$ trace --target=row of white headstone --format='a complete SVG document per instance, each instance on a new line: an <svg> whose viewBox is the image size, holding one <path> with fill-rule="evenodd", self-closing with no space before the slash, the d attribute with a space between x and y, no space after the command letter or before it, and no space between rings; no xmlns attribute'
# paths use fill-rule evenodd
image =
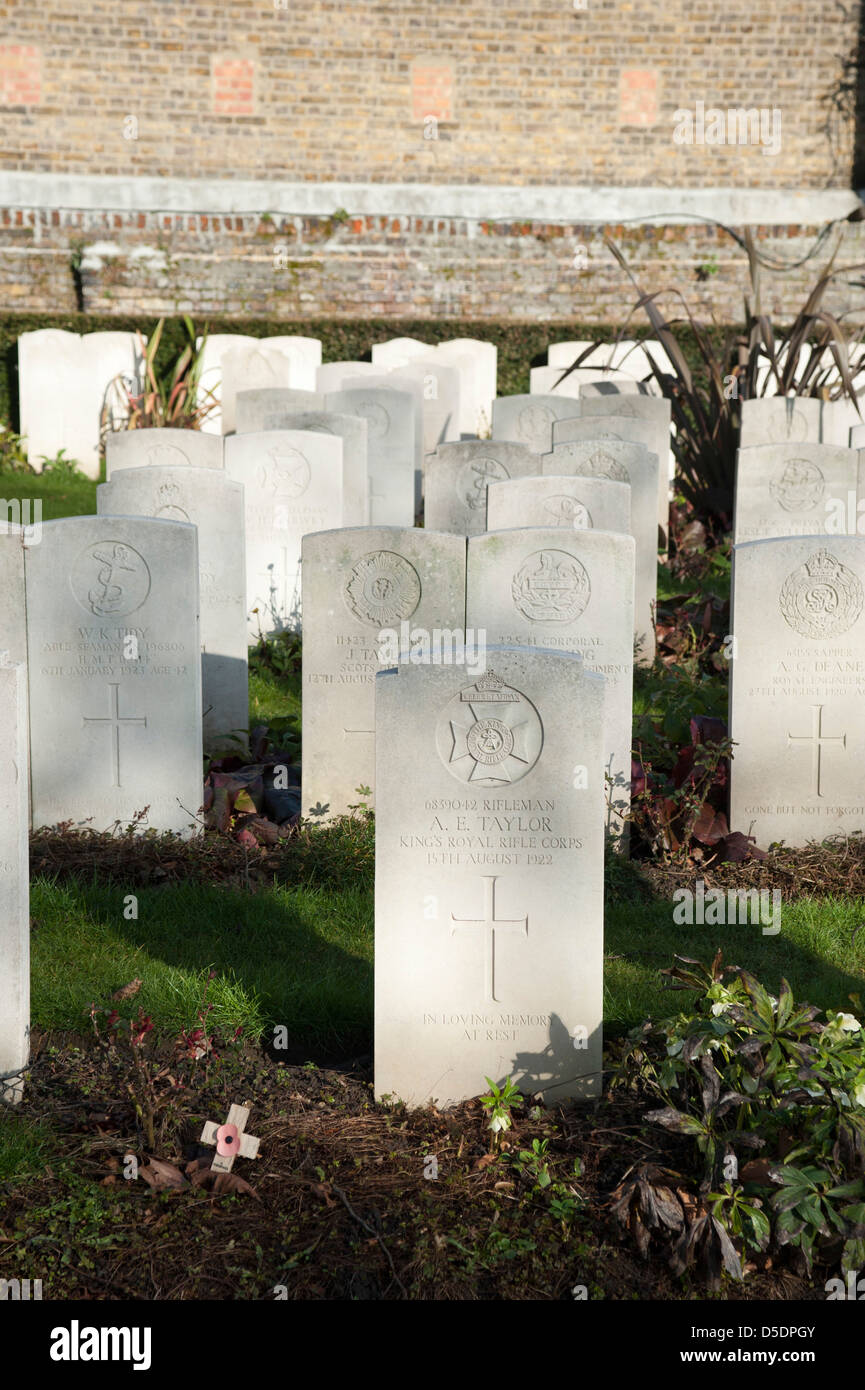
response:
<svg viewBox="0 0 865 1390"><path fill-rule="evenodd" d="M238 430L237 399L239 392L284 389L326 394L360 385L386 384L412 391L418 400L423 449L428 452L442 442L488 434L497 378L497 348L481 339L453 339L433 345L414 338L399 338L373 345L370 360L322 364L322 345L319 339L292 334L261 339L232 333L209 335L203 342L198 401L211 407L201 426L205 433L231 434ZM48 328L21 335L18 342L20 420L31 466L62 451L91 477L98 477L101 435L126 417L129 396L142 390L144 336L113 330L82 335ZM647 349L630 339L612 347L577 341L550 346L548 367L531 369L531 393L577 395L581 384L602 378L622 390L655 391ZM665 371L671 365L661 345L652 345L652 359ZM586 362L561 382L562 370L588 351ZM639 389L637 379L649 384Z"/></svg>
<svg viewBox="0 0 865 1390"><path fill-rule="evenodd" d="M351 361L322 365L322 344L317 338L290 335L259 339L240 334L216 334L203 341L198 404L210 407L201 427L205 433L232 434L237 427L237 395L242 391L282 388L327 394L361 384L386 384L413 392L418 402L418 449L488 429L492 401L496 393L497 351L495 345L474 339L455 339L434 346L412 339L395 339L373 347L372 362ZM99 476L100 440L106 428L115 428L128 414L129 396L141 392L146 338L129 332L100 332L83 335L50 329L22 334L18 341L20 429L27 442L28 460L34 467L64 451L90 478Z"/></svg>
<svg viewBox="0 0 865 1390"><path fill-rule="evenodd" d="M297 499L296 468L312 477L323 468L319 456L283 459L283 475L243 504L244 487L254 493L269 456L287 447L331 452L333 493L342 507L345 478L340 438L304 430L263 430L225 442L191 432L137 431L114 435L108 449L108 482L99 489L99 517L70 519L2 537L4 607L13 658L30 670L20 727L30 729L30 812L33 826L86 821L101 829L117 824L194 834L201 792L202 665L207 690L208 660L218 642L217 610L199 632L199 587L212 590L215 611L230 589L234 636L238 638L243 545L256 504L269 511ZM341 793L327 778L327 757L342 742L368 749L360 779L375 782L368 729L375 726L368 644L389 620L435 633L485 620L504 649L499 670L522 670L522 695L484 666L477 691L459 697L470 717L444 757L456 779L480 788L510 786L538 762L537 727L514 721L534 688L550 697L550 669L584 685L595 721L572 777L598 813L586 825L586 861L598 863L608 793L608 824L617 831L627 802L634 621L630 483L604 474L620 445L645 474L642 496L653 544L657 542L657 456L652 471L645 446L602 441L613 453L593 459L591 434L587 440L562 441L584 470L531 478L536 456L515 440L503 440L502 458L518 453L528 472L493 469L502 531L467 541L466 534L437 534L431 530L343 527L324 535L306 534L304 571L310 609L303 680L354 688L351 708L306 695L304 766L323 791L335 808ZM560 1030L575 1015L571 986L561 996L561 1012L534 1015L524 1037L522 1013L494 1037L525 1040L524 1075L554 1075L560 1093L591 1091L600 1065L600 988L580 985L579 1031L590 1052L562 1071ZM536 831L521 832L504 798L493 798L487 837L493 846L503 834L524 847L515 857L477 859L475 843L464 863L525 863L569 882L578 838L582 815L548 797ZM21 1003L1 1060L7 1078L23 1065L26 957L21 911L10 912L21 968L8 974ZM486 914L489 1003L495 1004L496 875L480 875ZM10 858L19 908L26 852L27 785L17 814L18 850ZM474 1063L446 1079L446 1087L478 1087ZM582 654L606 681L583 682L570 653ZM341 595L336 611L326 591L335 556L339 556ZM540 1002L557 971L546 961L534 970ZM574 401L556 405L546 418L552 459L552 421L580 410ZM552 959L566 916L556 898L559 925L546 914ZM526 398L527 423L538 434L544 402ZM509 507L538 526L507 532ZM470 454L498 452L497 442L466 441ZM540 638L551 649L536 663L524 661ZM539 729L544 746L552 746L553 713ZM477 832L473 816L459 815L469 842ZM560 499L556 518L548 516L551 483ZM520 410L500 427L511 434L523 416ZM594 934L599 973L601 926L598 914ZM380 1093L388 1088L386 1062L382 1061ZM456 865L462 856L448 851L441 862ZM26 740L14 783L27 763ZM562 730L568 722L563 708L554 715ZM306 516L296 522L299 536L310 525ZM446 1052L459 1035L442 1036ZM490 704L495 718L480 718Z"/></svg>
<svg viewBox="0 0 865 1390"><path fill-rule="evenodd" d="M865 793L861 772L865 743L865 527L859 510L865 500L865 433L853 402L777 396L743 403L741 445L737 457L732 578L732 627L730 732L733 743L730 806L732 828L754 835L761 848L779 840L796 847L834 835L865 831Z"/></svg>

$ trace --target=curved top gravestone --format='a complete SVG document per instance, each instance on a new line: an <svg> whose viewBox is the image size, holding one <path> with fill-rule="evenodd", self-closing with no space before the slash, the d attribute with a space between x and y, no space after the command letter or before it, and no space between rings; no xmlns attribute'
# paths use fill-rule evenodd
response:
<svg viewBox="0 0 865 1390"><path fill-rule="evenodd" d="M108 435L106 441L106 477L109 481L113 474L124 469L147 467L189 467L221 470L223 466L223 441L221 437L195 430L168 428L154 428L117 431Z"/></svg>

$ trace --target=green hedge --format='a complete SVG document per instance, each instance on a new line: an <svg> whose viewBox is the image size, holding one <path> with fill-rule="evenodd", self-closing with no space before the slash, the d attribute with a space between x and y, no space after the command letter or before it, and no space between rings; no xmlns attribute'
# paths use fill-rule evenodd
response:
<svg viewBox="0 0 865 1390"><path fill-rule="evenodd" d="M200 316L194 320L198 332L239 333L260 337L298 334L321 338L324 361L368 359L372 343L395 337L414 337L433 342L458 337L479 337L498 346L498 386L500 395L529 391L529 367L545 363L548 344L573 339L611 341L618 331L612 326L587 325L578 321L554 323L491 322L486 320L373 318L360 320L314 319L246 319ZM47 327L77 332L138 330L150 334L159 319L152 316L101 316L68 312L62 315L30 314L0 315L0 420L18 428L17 338L22 334ZM184 341L182 319L175 317L167 320L158 361L171 362ZM687 330L677 334L692 365L698 365ZM718 329L718 342L723 341L723 330ZM642 336L633 328L628 336Z"/></svg>

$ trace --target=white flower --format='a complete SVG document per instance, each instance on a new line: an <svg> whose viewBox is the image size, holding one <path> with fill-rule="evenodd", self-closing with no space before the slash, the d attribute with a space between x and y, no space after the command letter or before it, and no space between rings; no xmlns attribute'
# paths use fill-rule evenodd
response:
<svg viewBox="0 0 865 1390"><path fill-rule="evenodd" d="M729 1003L726 1001L720 1001L713 1004L711 1011L713 1016L717 1016L727 1011L729 1007Z"/></svg>
<svg viewBox="0 0 865 1390"><path fill-rule="evenodd" d="M833 1022L844 1031L852 1033L858 1031L861 1026L858 1020L852 1015L848 1013L840 1013L835 1016Z"/></svg>

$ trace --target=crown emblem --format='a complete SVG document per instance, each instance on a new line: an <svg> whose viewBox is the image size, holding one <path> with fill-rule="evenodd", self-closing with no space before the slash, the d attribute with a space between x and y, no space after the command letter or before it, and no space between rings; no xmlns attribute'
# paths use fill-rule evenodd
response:
<svg viewBox="0 0 865 1390"><path fill-rule="evenodd" d="M809 576L814 580L823 581L834 579L841 567L840 562L825 549L817 552L804 564Z"/></svg>
<svg viewBox="0 0 865 1390"><path fill-rule="evenodd" d="M498 691L502 689L504 685L503 680L490 670L480 676L476 683L476 689L480 691Z"/></svg>

